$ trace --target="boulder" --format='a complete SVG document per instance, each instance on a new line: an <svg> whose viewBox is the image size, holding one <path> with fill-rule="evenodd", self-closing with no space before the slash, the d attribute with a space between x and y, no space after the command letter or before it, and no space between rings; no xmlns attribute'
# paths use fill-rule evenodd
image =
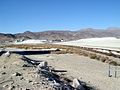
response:
<svg viewBox="0 0 120 90"><path fill-rule="evenodd" d="M78 79L73 79L73 85L72 85L75 89L80 90L85 90L85 88L83 87Z"/></svg>
<svg viewBox="0 0 120 90"><path fill-rule="evenodd" d="M40 64L38 65L38 69L45 68L47 67L48 63L45 61L44 61L40 62Z"/></svg>
<svg viewBox="0 0 120 90"><path fill-rule="evenodd" d="M2 55L5 55L3 56L9 57L10 56L10 52L8 51Z"/></svg>

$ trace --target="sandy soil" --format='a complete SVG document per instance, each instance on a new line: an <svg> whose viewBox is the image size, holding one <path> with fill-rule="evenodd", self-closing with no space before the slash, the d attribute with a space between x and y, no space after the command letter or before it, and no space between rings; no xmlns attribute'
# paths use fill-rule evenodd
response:
<svg viewBox="0 0 120 90"><path fill-rule="evenodd" d="M64 69L68 71L66 74L69 76L67 77L72 77L77 78L91 85L92 86L93 86L99 90L120 90L120 69L118 66L117 69L117 78L114 77L114 69L116 69L112 66L111 65L112 70L111 68L112 74L111 72L112 76L113 77L108 77L108 67L109 65L105 63L103 63L99 61L91 59L87 57L77 55L69 54L58 54L60 55L55 54L51 54L47 55L48 54L44 55L30 55L26 56L32 59L49 61L48 62L48 64L56 68L57 69Z"/></svg>
<svg viewBox="0 0 120 90"><path fill-rule="evenodd" d="M0 90L48 90L50 88L45 81L43 77L43 79L39 77L41 76L36 72L36 68L31 66L32 67L24 67L22 66L28 63L21 60L23 57L23 56L16 54L11 54L13 55L8 56L10 57L0 56ZM44 84L45 83L47 84Z"/></svg>

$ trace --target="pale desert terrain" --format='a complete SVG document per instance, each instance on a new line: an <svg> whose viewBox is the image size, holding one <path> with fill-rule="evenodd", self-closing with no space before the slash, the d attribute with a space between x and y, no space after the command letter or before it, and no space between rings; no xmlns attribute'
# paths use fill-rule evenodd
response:
<svg viewBox="0 0 120 90"><path fill-rule="evenodd" d="M56 69L63 70L67 70L67 73L65 73L66 76L71 79L77 78L81 81L82 81L95 88L95 90L120 90L120 66L110 66L111 70L111 77L108 76L109 69L109 65L108 63L104 63L95 59L90 59L89 57L81 56L83 55L71 54L40 54L38 55L24 55L27 57L33 60L38 60L47 61L49 66L51 66L55 68ZM66 45L75 46L95 48L101 48L113 50L120 50L120 39L119 39L112 37L108 37L106 38L98 38L86 39L82 39L74 41L65 42L55 43L57 44ZM117 58L110 56L109 57L116 61L116 59L118 60L119 63L119 58ZM115 67L117 67L116 72L117 70L117 75L115 79ZM34 79L35 77L32 78L33 83L34 83ZM23 83L27 83L27 77L24 78L26 78L26 82ZM2 71L4 69L1 69L1 73ZM0 79L2 80L3 78L1 77ZM27 84L30 85L31 85L31 83ZM116 53L119 54L119 53L120 52ZM28 69L27 73L29 71ZM42 87L42 85L39 86ZM22 88L24 88L23 85ZM31 87L34 88L34 87L35 86ZM48 90L47 87L46 90ZM10 73L13 74L15 73ZM43 88L45 89L44 86ZM28 85L27 87L29 87Z"/></svg>
<svg viewBox="0 0 120 90"><path fill-rule="evenodd" d="M48 62L50 66L52 66L56 68L57 69L63 69L69 71L66 73L68 77L75 78L77 78L96 88L98 90L119 90L120 86L120 67L117 67L117 78L114 77L114 68L115 70L114 66L111 66L111 70L112 74L111 72L112 77L108 77L108 67L109 65L105 63L103 63L99 61L91 59L87 57L81 56L74 54L50 54L46 55L28 55L27 57L31 58L32 59L40 60L44 60Z"/></svg>
<svg viewBox="0 0 120 90"><path fill-rule="evenodd" d="M115 50L120 50L120 39L118 39L114 37L104 37L102 38L94 38L82 39L73 41L63 42L57 43L55 44L68 45L77 46L88 47L97 48L101 48Z"/></svg>
<svg viewBox="0 0 120 90"><path fill-rule="evenodd" d="M39 76L36 70L37 70L34 66L26 67L23 66L27 65L29 64L21 59L24 59L24 56L16 54L12 54L8 57L3 56L5 55L0 56L0 90L48 90L49 86L48 87L47 82L45 82L44 78L40 78L40 74Z"/></svg>

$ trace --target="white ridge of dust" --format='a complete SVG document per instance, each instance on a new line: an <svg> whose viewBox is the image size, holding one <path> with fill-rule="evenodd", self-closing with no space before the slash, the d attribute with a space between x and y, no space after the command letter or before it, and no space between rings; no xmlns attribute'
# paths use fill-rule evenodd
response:
<svg viewBox="0 0 120 90"><path fill-rule="evenodd" d="M27 40L19 42L15 42L14 44L42 44L46 42L46 40L41 40L29 39L31 40Z"/></svg>
<svg viewBox="0 0 120 90"><path fill-rule="evenodd" d="M92 38L82 39L71 41L57 43L55 44L67 45L78 46L87 47L98 48L102 48L114 50L120 50L120 39L118 39L114 37L105 37L101 38Z"/></svg>

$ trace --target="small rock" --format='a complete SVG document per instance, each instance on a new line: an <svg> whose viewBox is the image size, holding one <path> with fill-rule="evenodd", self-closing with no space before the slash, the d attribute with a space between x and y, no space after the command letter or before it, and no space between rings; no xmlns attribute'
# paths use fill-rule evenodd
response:
<svg viewBox="0 0 120 90"><path fill-rule="evenodd" d="M32 85L37 85L41 83L38 82L33 82Z"/></svg>
<svg viewBox="0 0 120 90"><path fill-rule="evenodd" d="M3 72L2 75L5 75L6 73L7 72Z"/></svg>
<svg viewBox="0 0 120 90"><path fill-rule="evenodd" d="M42 82L42 85L45 85L45 82Z"/></svg>
<svg viewBox="0 0 120 90"><path fill-rule="evenodd" d="M4 52L4 56L9 57L10 56L10 52L8 50L5 54Z"/></svg>
<svg viewBox="0 0 120 90"><path fill-rule="evenodd" d="M27 89L25 90L29 90L31 89Z"/></svg>
<svg viewBox="0 0 120 90"><path fill-rule="evenodd" d="M27 81L30 83L33 81L31 80Z"/></svg>
<svg viewBox="0 0 120 90"><path fill-rule="evenodd" d="M26 70L24 67L23 70Z"/></svg>
<svg viewBox="0 0 120 90"><path fill-rule="evenodd" d="M6 67L7 66L3 66L4 70Z"/></svg>
<svg viewBox="0 0 120 90"><path fill-rule="evenodd" d="M73 85L72 85L75 89L80 90L85 90L83 86L82 86L80 81L78 79L74 79L73 81Z"/></svg>
<svg viewBox="0 0 120 90"><path fill-rule="evenodd" d="M21 76L23 74L17 72L12 75L14 76Z"/></svg>
<svg viewBox="0 0 120 90"><path fill-rule="evenodd" d="M25 77L21 77L20 80L23 80L24 78Z"/></svg>
<svg viewBox="0 0 120 90"><path fill-rule="evenodd" d="M39 82L34 82L34 84L39 84Z"/></svg>
<svg viewBox="0 0 120 90"><path fill-rule="evenodd" d="M20 85L15 85L18 87L20 87Z"/></svg>
<svg viewBox="0 0 120 90"><path fill-rule="evenodd" d="M11 86L7 89L10 90L14 90L15 88L15 86Z"/></svg>
<svg viewBox="0 0 120 90"><path fill-rule="evenodd" d="M47 67L48 63L46 61L41 61L43 62L40 62L39 66L38 64L38 69Z"/></svg>
<svg viewBox="0 0 120 90"><path fill-rule="evenodd" d="M10 86L6 84L7 85L3 85L3 88Z"/></svg>

